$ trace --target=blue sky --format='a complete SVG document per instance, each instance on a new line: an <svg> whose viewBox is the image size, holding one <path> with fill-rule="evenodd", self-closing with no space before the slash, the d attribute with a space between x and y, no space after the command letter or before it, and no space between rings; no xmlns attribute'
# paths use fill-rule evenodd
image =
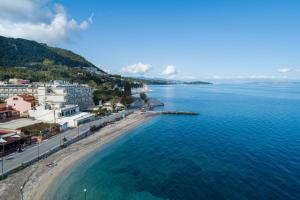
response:
<svg viewBox="0 0 300 200"><path fill-rule="evenodd" d="M251 0L180 0L72 0L50 1L45 5L50 7L57 2L65 8L68 19L74 19L79 23L93 15L91 24L65 41L57 43L54 45L70 49L82 55L95 64L114 73L128 73L154 77L165 77L182 79L233 78L300 78L300 1L294 0L263 0L259 1ZM139 67L143 70L131 70ZM169 71L165 68L169 65Z"/></svg>

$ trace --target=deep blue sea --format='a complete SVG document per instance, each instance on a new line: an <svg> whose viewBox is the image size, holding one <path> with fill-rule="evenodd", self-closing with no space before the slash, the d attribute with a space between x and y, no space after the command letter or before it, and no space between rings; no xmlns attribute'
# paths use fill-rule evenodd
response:
<svg viewBox="0 0 300 200"><path fill-rule="evenodd" d="M179 200L232 200L239 199L255 200L300 199L300 83L248 83L242 84L151 86L153 92L148 95L157 98L165 103L165 110L195 111L200 112L200 116L159 116L142 125L112 144L82 160L57 181L56 185L48 199L63 200L84 200L83 188L87 188L87 200L156 200L160 199Z"/></svg>

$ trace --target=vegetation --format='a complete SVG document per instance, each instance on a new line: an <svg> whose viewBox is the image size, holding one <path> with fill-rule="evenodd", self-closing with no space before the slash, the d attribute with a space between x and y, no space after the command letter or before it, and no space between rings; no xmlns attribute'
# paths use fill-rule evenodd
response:
<svg viewBox="0 0 300 200"><path fill-rule="evenodd" d="M70 51L63 49L50 47L45 44L40 43L33 41L22 39L18 39L8 38L0 36L0 66L13 67L18 67L22 66L23 67L34 66L40 64L46 64L65 65L71 67L78 67L85 68L83 67L98 69L98 68L88 61L82 57ZM103 73L105 72L99 70Z"/></svg>
<svg viewBox="0 0 300 200"><path fill-rule="evenodd" d="M145 102L147 102L148 98L146 94L147 93L142 92L141 94L140 92L140 98Z"/></svg>
<svg viewBox="0 0 300 200"><path fill-rule="evenodd" d="M209 84L213 84L209 82L197 81L193 81L191 82L185 82L185 84L197 85L198 84L207 84L205 85Z"/></svg>
<svg viewBox="0 0 300 200"><path fill-rule="evenodd" d="M94 111L95 114L99 116L104 116L108 111L104 108L100 108L102 107L98 108L98 110Z"/></svg>
<svg viewBox="0 0 300 200"><path fill-rule="evenodd" d="M37 81L45 82L53 80L64 80L76 83L87 84L93 87L99 89L108 90L113 90L119 87L124 87L126 83L130 85L130 87L137 87L141 86L141 83L136 83L130 80L117 75L100 75L87 71L84 69L59 65L49 65L41 64L43 65L38 65L30 67L25 68L15 67L0 67L0 80L4 81L8 81L8 79L13 78L24 78L29 80L32 82L39 82Z"/></svg>
<svg viewBox="0 0 300 200"><path fill-rule="evenodd" d="M105 102L109 102L107 101L116 102L120 102L125 105L128 105L132 103L133 99L131 95L131 88L137 87L141 87L143 83L137 83L123 78L123 81L120 82L116 81L118 82L112 81L117 84L114 87L108 82L101 85L97 86L97 90L95 90L94 95L94 102L96 105L100 102L98 101Z"/></svg>
<svg viewBox="0 0 300 200"><path fill-rule="evenodd" d="M213 84L209 82L199 81L180 81L176 80L162 79L157 79L141 78L129 78L133 81L141 82L145 84L152 85L168 85L185 84Z"/></svg>
<svg viewBox="0 0 300 200"><path fill-rule="evenodd" d="M28 79L32 81L45 81L63 79L72 82L84 83L96 87L100 85L98 84L109 83L110 90L116 84L120 85L120 81L125 89L126 96L131 95L127 88L137 84L141 87L141 83L152 84L172 84L185 83L189 84L189 82L176 81L161 79L126 78L115 75L109 75L91 63L81 56L65 49L51 47L44 44L33 41L22 39L7 38L0 36L0 80L6 80L10 78L21 78ZM205 82L195 81L190 84L208 84Z"/></svg>
<svg viewBox="0 0 300 200"><path fill-rule="evenodd" d="M111 89L108 87L102 87L98 88L94 93L94 103L97 104L100 102L98 101L106 102L110 101L116 97L118 97L122 96L122 92L120 90L116 90L115 88L115 90Z"/></svg>
<svg viewBox="0 0 300 200"><path fill-rule="evenodd" d="M133 103L134 100L132 96L129 96L125 95L121 97L121 101L120 102L124 105L128 107L131 103Z"/></svg>
<svg viewBox="0 0 300 200"><path fill-rule="evenodd" d="M94 100L97 105L100 99L104 102L111 100L117 97L123 98L127 102L131 100L128 96L131 96L131 87L138 87L142 86L142 82L137 82L131 79L122 77L118 75L110 75L105 73L82 57L70 51L63 49L50 47L45 44L38 43L30 40L8 38L0 36L0 81L7 81L11 78L29 79L32 82L47 82L53 80L65 80L74 83L87 84L95 89Z"/></svg>
<svg viewBox="0 0 300 200"><path fill-rule="evenodd" d="M65 80L74 83L86 84L94 88L94 101L96 105L100 100L103 102L109 101L117 97L122 98L126 103L130 103L131 99L128 95L131 94L131 88L137 87L141 87L142 83L132 81L132 80L116 75L99 75L85 70L81 68L47 64L42 64L25 68L13 67L0 67L0 81L7 81L11 78L24 78L29 80L32 82L47 82L53 80Z"/></svg>
<svg viewBox="0 0 300 200"><path fill-rule="evenodd" d="M99 129L100 128L98 128L94 125L93 125L90 127L90 131L93 132Z"/></svg>
<svg viewBox="0 0 300 200"><path fill-rule="evenodd" d="M40 123L39 123L37 124L35 124L24 127L20 130L26 135L35 136L49 136L55 134L57 134L60 130L59 124Z"/></svg>

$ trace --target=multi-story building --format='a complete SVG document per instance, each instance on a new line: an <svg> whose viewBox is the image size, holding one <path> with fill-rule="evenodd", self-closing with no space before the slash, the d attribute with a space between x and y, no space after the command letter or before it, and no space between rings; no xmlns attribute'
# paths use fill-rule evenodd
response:
<svg viewBox="0 0 300 200"><path fill-rule="evenodd" d="M67 127L75 127L83 123L88 122L94 119L95 115L90 113L83 112L79 112L79 106L77 105L68 105L56 104L54 105L45 107L43 106L39 106L35 108L37 109L31 110L29 112L29 116L41 121L48 123L57 123L61 125L65 125L65 123Z"/></svg>
<svg viewBox="0 0 300 200"><path fill-rule="evenodd" d="M36 86L29 84L0 84L0 99L6 99L10 97L22 94L28 94L33 96L37 96L38 93L37 86Z"/></svg>
<svg viewBox="0 0 300 200"><path fill-rule="evenodd" d="M15 96L25 94L31 95L38 99L38 103L41 105L63 104L68 105L68 104L75 105L79 105L80 110L86 110L89 108L94 106L93 97L93 89L87 86L78 84L71 84L67 82L63 81L55 81L50 83L43 83L21 84L4 84L0 85L0 99L6 99Z"/></svg>
<svg viewBox="0 0 300 200"><path fill-rule="evenodd" d="M93 97L93 89L90 87L82 85L76 84L71 84L67 82L63 81L54 81L54 82L50 84L46 84L43 86L39 86L38 89L38 100L40 105L51 105L55 104L74 105L78 105L80 109L82 111L94 106Z"/></svg>
<svg viewBox="0 0 300 200"><path fill-rule="evenodd" d="M18 84L16 85L25 84L30 84L30 81L28 80L14 78L13 79L9 79L9 81L8 82L12 84Z"/></svg>

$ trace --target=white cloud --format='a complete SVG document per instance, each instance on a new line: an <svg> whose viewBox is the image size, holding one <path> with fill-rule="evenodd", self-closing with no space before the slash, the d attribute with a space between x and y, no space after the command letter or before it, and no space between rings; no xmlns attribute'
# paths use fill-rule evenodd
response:
<svg viewBox="0 0 300 200"><path fill-rule="evenodd" d="M277 70L279 73L283 73L284 74L289 72L293 70L289 68L281 68Z"/></svg>
<svg viewBox="0 0 300 200"><path fill-rule="evenodd" d="M0 0L0 35L8 37L21 38L29 39L53 45L70 39L73 33L77 33L88 28L92 23L92 16L89 18L80 22L73 19L69 19L67 13L65 9L62 5L53 3L49 0L17 0L13 1L9 0Z"/></svg>
<svg viewBox="0 0 300 200"><path fill-rule="evenodd" d="M152 66L148 64L144 64L140 62L136 64L135 64L125 67L124 67L120 70L124 73L129 74L134 74L143 75L149 71L150 71L151 67Z"/></svg>
<svg viewBox="0 0 300 200"><path fill-rule="evenodd" d="M170 65L166 66L166 68L162 71L162 75L166 76L171 77L175 76L177 73L176 67L173 65Z"/></svg>

